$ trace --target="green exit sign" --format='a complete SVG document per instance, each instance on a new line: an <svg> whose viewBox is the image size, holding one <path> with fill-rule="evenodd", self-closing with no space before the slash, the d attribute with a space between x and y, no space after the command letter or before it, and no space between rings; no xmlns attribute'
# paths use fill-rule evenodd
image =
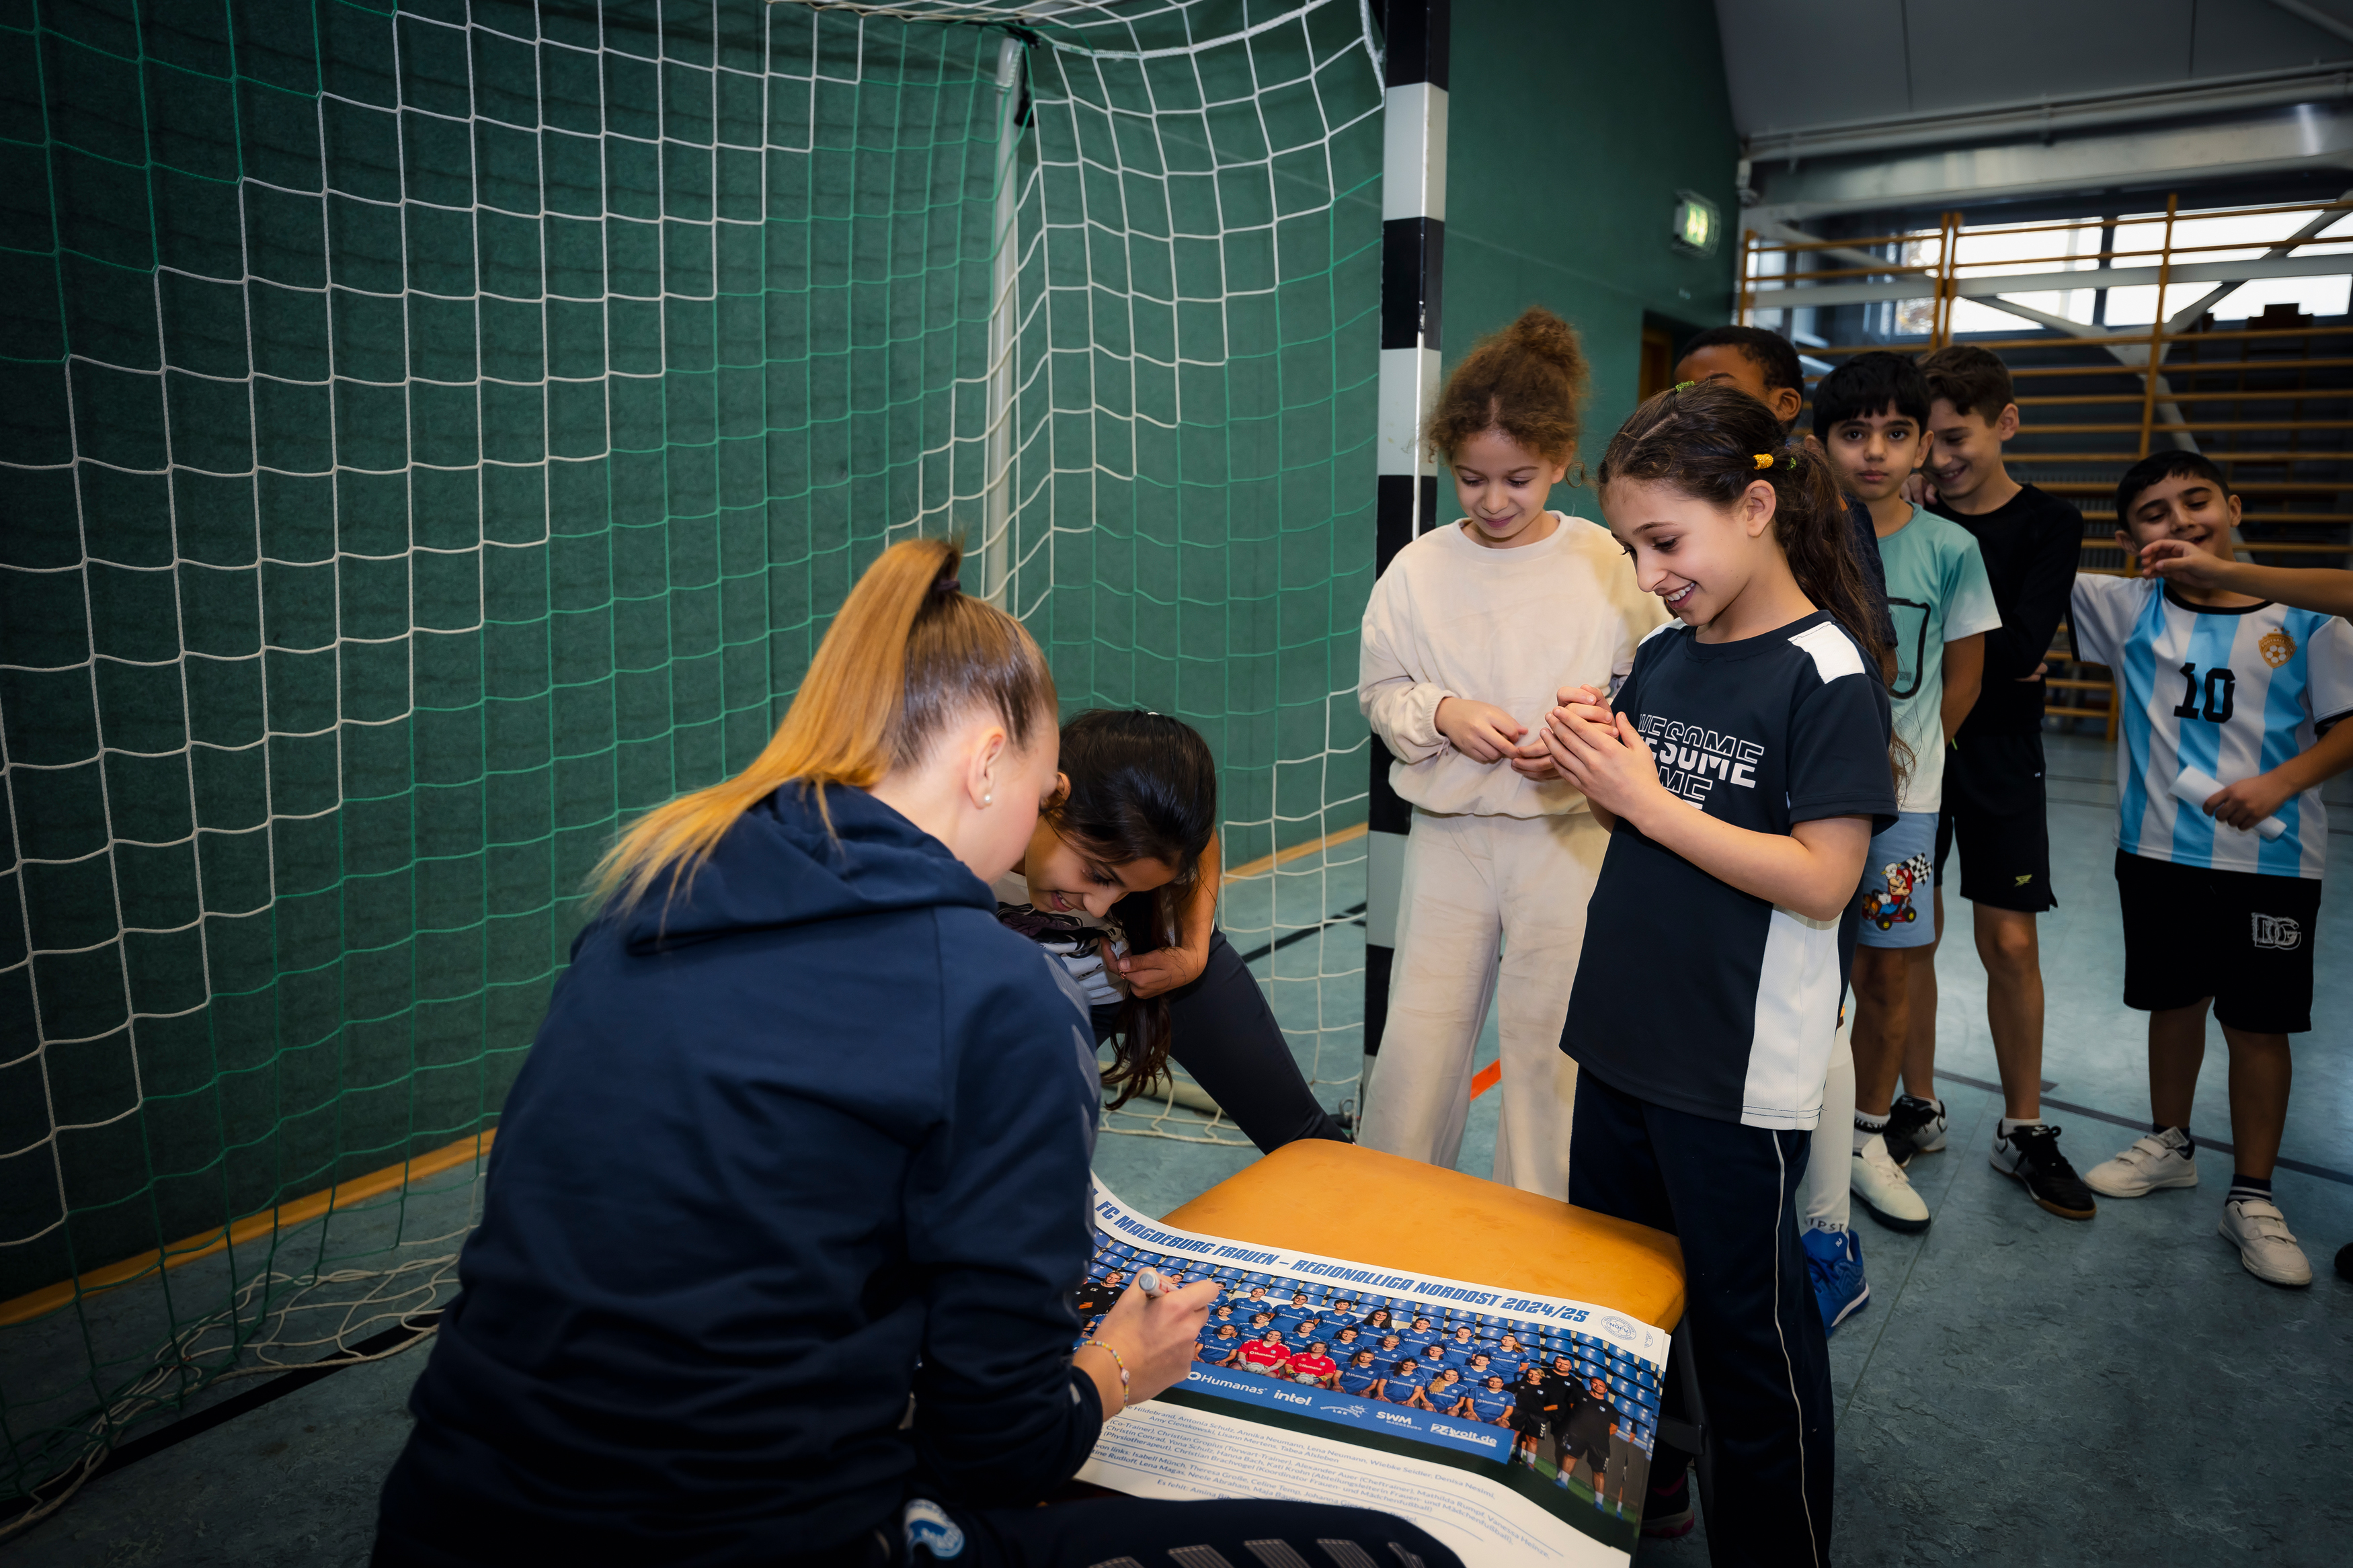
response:
<svg viewBox="0 0 2353 1568"><path fill-rule="evenodd" d="M1712 254L1716 249L1720 235L1721 222L1719 210L1715 203L1693 192L1678 191L1671 237L1678 248L1698 254Z"/></svg>

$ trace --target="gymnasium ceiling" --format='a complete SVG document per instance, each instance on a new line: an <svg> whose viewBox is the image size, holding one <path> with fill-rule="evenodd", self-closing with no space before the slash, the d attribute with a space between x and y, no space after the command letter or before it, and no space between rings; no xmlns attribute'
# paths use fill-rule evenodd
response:
<svg viewBox="0 0 2353 1568"><path fill-rule="evenodd" d="M2297 176L2353 184L2353 0L1715 0L1734 119L1749 154L1755 202L1791 219L1830 212L2014 200L2065 190L2177 184L2188 180Z"/></svg>

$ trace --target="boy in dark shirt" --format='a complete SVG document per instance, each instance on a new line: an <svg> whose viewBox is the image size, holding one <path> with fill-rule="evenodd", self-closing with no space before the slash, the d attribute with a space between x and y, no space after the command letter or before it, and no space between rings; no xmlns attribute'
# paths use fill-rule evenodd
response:
<svg viewBox="0 0 2353 1568"><path fill-rule="evenodd" d="M1703 331L1685 344L1673 374L1677 382L1719 383L1735 387L1769 407L1781 424L1786 437L1790 437L1806 401L1803 364L1793 343L1778 333L1759 328L1728 325ZM1867 593L1880 617L1882 635L1894 641L1887 605L1883 566L1876 532L1868 510L1862 502L1850 500L1848 512L1850 541L1866 582Z"/></svg>
<svg viewBox="0 0 2353 1568"><path fill-rule="evenodd" d="M2061 1217L2089 1220L2096 1204L2039 1116L2044 1005L2036 919L2057 903L2051 885L2041 725L2044 702L2043 660L2067 606L2084 540L2084 520L2074 507L2007 474L2001 449L2021 425L2009 373L1999 357L1982 348L1957 344L1927 355L1921 367L1931 390L1927 506L1977 538L2002 625L1985 636L1981 692L1947 752L1933 871L1937 936L1944 931L1945 862L1956 842L1960 849L1960 895L1972 903L1976 944L1988 975L1988 1014L2005 1101L1990 1155L1995 1167L2020 1181L2039 1205ZM1936 972L1933 959L1913 967L1904 1094L1893 1106L1886 1143L1898 1162L1944 1147L1947 1120L1933 1086Z"/></svg>

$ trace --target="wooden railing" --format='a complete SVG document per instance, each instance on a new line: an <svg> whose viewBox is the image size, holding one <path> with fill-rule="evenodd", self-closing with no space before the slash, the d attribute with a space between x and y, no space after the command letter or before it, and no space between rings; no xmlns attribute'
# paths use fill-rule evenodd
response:
<svg viewBox="0 0 2353 1568"><path fill-rule="evenodd" d="M2146 328L2022 331L1967 340L2003 355L2021 393L2021 430L2004 455L2015 477L2076 502L2085 512L2083 571L2127 571L2114 540L2113 488L2126 466L2164 444L2197 448L2221 468L2242 502L2242 556L2281 565L2353 565L2353 316L2316 319L2277 305L2242 324L2221 325L2209 314L2174 327L2168 317L2209 294L2216 283L2168 281L2178 259L2211 261L2217 251L2326 256L2337 272L2353 237L2288 238L2353 213L2346 201L2185 212L2169 197L2163 213L2132 214L2126 221L2158 245L2117 245L2112 232L2070 255L2066 236L2115 227L2115 216L1972 229L1958 212L1941 215L1933 229L1792 242L1747 234L1742 258L1739 321L1803 303L1807 288L1757 289L1790 273L1810 279L1917 279L1925 310L1908 312L1922 330L1884 342L1800 346L1810 359L1831 362L1869 350L1928 351L1949 344L1957 287L1968 279L2068 262L2075 268L2049 274L2051 290L2096 290L2106 263L2123 261L2160 279L2151 324ZM2071 660L2063 631L2050 658L2051 717L2098 721L2114 736L2116 696L2106 670ZM2200 220L2262 214L2285 216L2279 239L2194 244ZM2033 256L1985 258L1986 238L2026 233L2052 236ZM1797 270L1821 252L1822 269Z"/></svg>

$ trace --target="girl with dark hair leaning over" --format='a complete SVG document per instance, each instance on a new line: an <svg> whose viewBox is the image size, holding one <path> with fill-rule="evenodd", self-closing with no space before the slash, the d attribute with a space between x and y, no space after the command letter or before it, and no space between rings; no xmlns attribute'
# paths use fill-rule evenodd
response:
<svg viewBox="0 0 2353 1568"><path fill-rule="evenodd" d="M1093 1247L1089 1170L1102 1089L1087 1016L1060 968L997 923L987 883L1019 860L1057 784L1054 685L1036 645L1015 620L957 589L958 547L933 539L886 550L848 597L769 747L741 774L660 806L627 831L601 867L597 901L507 1102L459 1283L409 1403L417 1423L381 1493L376 1568L567 1562L681 1568L895 1568L929 1553L976 1568L1081 1568L1175 1552L1244 1563L1276 1541L1295 1556L1324 1542L1398 1568L1459 1568L1454 1554L1410 1522L1372 1510L1243 1499L1187 1503L1108 1496L1041 1508L1084 1463L1107 1421L1184 1378L1218 1285L1208 1279L1151 1299L1131 1286L1082 1339L1073 1300Z"/></svg>
<svg viewBox="0 0 2353 1568"><path fill-rule="evenodd" d="M1182 721L1145 710L1082 712L1062 726L1059 793L1041 810L1022 859L993 883L1001 923L1044 946L1087 997L1095 1040L1113 1044L1116 1058L1104 1078L1115 1107L1149 1089L1173 1056L1262 1152L1303 1137L1345 1141L1346 1134L1310 1091L1256 979L1214 922L1219 875L1216 765L1204 738Z"/></svg>

